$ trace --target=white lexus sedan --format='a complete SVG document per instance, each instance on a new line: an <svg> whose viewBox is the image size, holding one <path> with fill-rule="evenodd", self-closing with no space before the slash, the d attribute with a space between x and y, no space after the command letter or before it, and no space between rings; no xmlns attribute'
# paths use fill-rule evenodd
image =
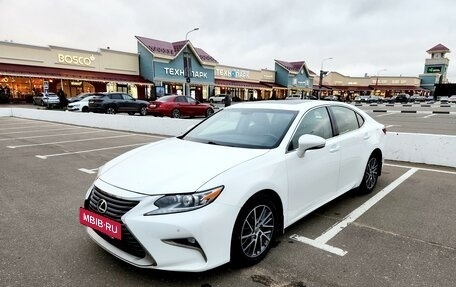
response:
<svg viewBox="0 0 456 287"><path fill-rule="evenodd" d="M229 262L242 266L255 264L265 257L276 239L289 226L317 208L354 188L363 193L372 192L382 171L385 128L361 110L353 106L337 102L296 100L242 103L226 108L205 120L181 136L152 143L130 151L105 164L87 193L84 204L79 213L80 222L85 225L89 236L104 249L121 259L138 267L178 271L204 271Z"/></svg>

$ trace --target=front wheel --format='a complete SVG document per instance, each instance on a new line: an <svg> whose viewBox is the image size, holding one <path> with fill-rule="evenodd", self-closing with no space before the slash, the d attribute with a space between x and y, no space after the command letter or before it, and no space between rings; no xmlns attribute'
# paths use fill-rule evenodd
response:
<svg viewBox="0 0 456 287"><path fill-rule="evenodd" d="M142 106L139 112L140 115L142 116L146 116L147 114L147 108L146 106Z"/></svg>
<svg viewBox="0 0 456 287"><path fill-rule="evenodd" d="M256 196L248 201L241 210L236 220L233 232L231 244L231 261L234 265L247 266L253 265L261 261L266 255L270 249L275 239L278 224L277 209L275 203L269 198L265 196Z"/></svg>
<svg viewBox="0 0 456 287"><path fill-rule="evenodd" d="M380 169L380 160L376 157L372 155L371 156L368 161L364 174L363 179L359 188L361 193L366 194L372 192L375 187L377 183Z"/></svg>

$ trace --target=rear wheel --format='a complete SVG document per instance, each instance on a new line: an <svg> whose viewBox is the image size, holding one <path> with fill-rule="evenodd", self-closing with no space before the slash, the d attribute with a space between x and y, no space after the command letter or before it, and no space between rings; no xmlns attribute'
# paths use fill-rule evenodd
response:
<svg viewBox="0 0 456 287"><path fill-rule="evenodd" d="M110 106L106 108L106 114L116 114L116 108L112 106Z"/></svg>
<svg viewBox="0 0 456 287"><path fill-rule="evenodd" d="M134 112L128 112L129 115L134 115L136 113Z"/></svg>
<svg viewBox="0 0 456 287"><path fill-rule="evenodd" d="M275 239L278 224L277 209L275 203L268 197L259 195L252 198L247 202L241 210L236 220L233 232L231 244L231 262L236 265L243 266L247 266L255 264L262 260L266 255L270 249Z"/></svg>
<svg viewBox="0 0 456 287"><path fill-rule="evenodd" d="M173 109L172 112L172 117L175 118L181 118L181 112L177 109Z"/></svg>
<svg viewBox="0 0 456 287"><path fill-rule="evenodd" d="M210 117L214 112L215 111L211 108L208 108L206 111L205 115L206 117Z"/></svg>
<svg viewBox="0 0 456 287"><path fill-rule="evenodd" d="M381 165L379 158L373 155L372 154L367 163L364 174L363 179L359 188L360 192L366 194L372 192L375 187L377 183L380 170L380 163Z"/></svg>

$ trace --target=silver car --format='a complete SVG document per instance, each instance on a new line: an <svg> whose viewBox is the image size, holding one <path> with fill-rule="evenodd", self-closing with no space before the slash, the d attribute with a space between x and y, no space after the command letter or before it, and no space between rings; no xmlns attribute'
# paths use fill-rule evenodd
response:
<svg viewBox="0 0 456 287"><path fill-rule="evenodd" d="M58 106L60 104L60 100L57 94L51 92L47 92L47 93L42 92L33 97L33 104L38 105L50 107L54 106Z"/></svg>

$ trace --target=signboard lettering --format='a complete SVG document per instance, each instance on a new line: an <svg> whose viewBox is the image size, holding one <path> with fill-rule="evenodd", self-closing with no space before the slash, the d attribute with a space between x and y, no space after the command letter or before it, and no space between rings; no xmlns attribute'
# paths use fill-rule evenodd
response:
<svg viewBox="0 0 456 287"><path fill-rule="evenodd" d="M184 77L185 76L185 72L184 69L178 69L174 68L164 67L165 73L167 75L176 76L180 76ZM207 79L208 77L207 72L205 72L191 71L191 77L196 78L202 78Z"/></svg>
<svg viewBox="0 0 456 287"><path fill-rule="evenodd" d="M58 54L58 62L61 63L73 65L84 66L89 66L95 61L95 57L96 56L92 55L89 57L78 56L74 55L64 54Z"/></svg>

